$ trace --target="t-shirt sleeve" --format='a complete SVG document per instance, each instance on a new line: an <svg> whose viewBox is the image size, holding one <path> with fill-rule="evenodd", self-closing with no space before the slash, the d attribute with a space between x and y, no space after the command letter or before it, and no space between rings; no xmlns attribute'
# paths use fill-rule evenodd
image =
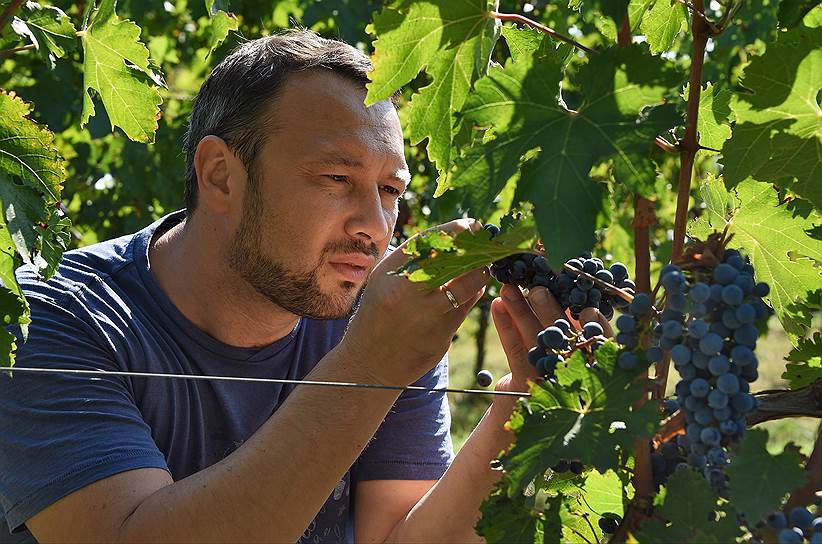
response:
<svg viewBox="0 0 822 544"><path fill-rule="evenodd" d="M361 481L389 479L396 480L435 480L440 478L453 460L454 454L450 434L450 412L446 393L440 392L403 391L357 462L355 468L356 479ZM437 366L413 384L430 388L443 388L448 386L448 362L447 355Z"/></svg>
<svg viewBox="0 0 822 544"><path fill-rule="evenodd" d="M9 528L16 531L32 516L59 499L96 481L127 470L142 468L168 469L165 459L152 439L150 430L136 406L126 378L101 377L61 374L32 374L19 371L12 374L0 373L0 499ZM107 345L102 331L72 312L71 302L39 299L28 295L32 313L27 342L22 342L19 329L9 329L18 336L16 367L124 370L117 366L112 344Z"/></svg>

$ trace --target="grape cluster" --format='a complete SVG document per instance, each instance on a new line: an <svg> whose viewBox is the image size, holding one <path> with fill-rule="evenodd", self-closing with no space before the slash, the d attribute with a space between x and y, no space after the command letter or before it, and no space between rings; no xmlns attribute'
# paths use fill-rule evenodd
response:
<svg viewBox="0 0 822 544"><path fill-rule="evenodd" d="M555 274L544 256L527 253L521 253L508 256L491 264L491 275L502 283L511 284L530 289L539 286L549 289L563 310L569 309L572 318L577 319L584 308L596 308L609 320L614 314L614 310L626 307L627 303L617 295L597 285L589 276L594 277L606 283L623 289L630 294L635 293L635 283L628 278L628 268L622 263L616 262L606 269L602 261L588 253L581 253L578 258L568 260L562 270ZM485 226L492 236L499 234L499 227L490 224Z"/></svg>
<svg viewBox="0 0 822 544"><path fill-rule="evenodd" d="M758 378L757 361L754 351L759 333L757 327L767 316L770 310L760 298L768 294L768 284L754 282L753 267L735 250L728 250L722 263L712 269L693 269L690 280L677 265L669 265L662 269L661 283L667 297L666 306L652 330L661 348L668 350L681 379L676 386L676 394L687 424L685 437L689 445L688 463L703 472L711 484L722 494L725 490L726 477L723 470L728 461L727 447L740 441L746 430L746 415L756 407L757 401L750 393L750 383Z"/></svg>
<svg viewBox="0 0 822 544"><path fill-rule="evenodd" d="M779 511L769 514L766 520L767 528L777 532L778 544L802 544L806 542L810 544L822 544L822 517L815 517L807 508L799 506L793 509L787 517Z"/></svg>
<svg viewBox="0 0 822 544"><path fill-rule="evenodd" d="M586 347L593 352L605 342L603 327L598 322L591 322L584 324L582 332L577 332L566 319L556 319L553 324L539 333L537 337L537 345L528 352L528 360L537 370L540 375L548 379L553 379L557 365L570 356L573 351Z"/></svg>

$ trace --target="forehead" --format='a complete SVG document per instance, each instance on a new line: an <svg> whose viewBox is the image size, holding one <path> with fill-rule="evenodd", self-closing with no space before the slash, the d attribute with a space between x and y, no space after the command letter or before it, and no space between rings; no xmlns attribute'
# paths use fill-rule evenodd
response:
<svg viewBox="0 0 822 544"><path fill-rule="evenodd" d="M319 152L342 149L375 157L404 161L403 137L397 113L390 102L383 101L368 107L363 104L366 93L365 89L359 84L339 75L315 69L289 75L269 111L275 133L269 138L281 151L289 154L292 159Z"/></svg>

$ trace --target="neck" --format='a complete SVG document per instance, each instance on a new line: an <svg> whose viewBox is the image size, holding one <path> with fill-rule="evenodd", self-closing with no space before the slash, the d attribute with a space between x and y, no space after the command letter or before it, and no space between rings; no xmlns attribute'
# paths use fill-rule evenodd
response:
<svg viewBox="0 0 822 544"><path fill-rule="evenodd" d="M215 240L214 231L196 221L186 220L161 234L152 241L149 250L151 268L161 288L183 315L203 331L225 344L238 347L264 347L288 335L296 325L299 317L275 305L255 291L249 284L229 268L224 257L224 244Z"/></svg>

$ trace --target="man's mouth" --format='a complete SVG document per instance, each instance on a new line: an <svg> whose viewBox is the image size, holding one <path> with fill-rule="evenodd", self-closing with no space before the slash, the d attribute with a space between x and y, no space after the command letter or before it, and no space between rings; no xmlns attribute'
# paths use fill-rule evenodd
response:
<svg viewBox="0 0 822 544"><path fill-rule="evenodd" d="M352 254L333 258L328 264L347 281L354 283L361 283L367 276L374 264L374 260L366 255L356 255Z"/></svg>

